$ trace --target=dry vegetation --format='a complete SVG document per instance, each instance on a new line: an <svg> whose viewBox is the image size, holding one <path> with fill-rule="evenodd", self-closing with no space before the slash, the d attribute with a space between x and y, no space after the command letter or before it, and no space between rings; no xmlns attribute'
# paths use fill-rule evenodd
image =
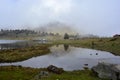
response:
<svg viewBox="0 0 120 80"><path fill-rule="evenodd" d="M22 61L28 59L32 57L43 55L49 53L50 53L49 46L50 45L41 45L37 46L34 46L26 48L18 49L3 50L0 51L0 62L13 62Z"/></svg>

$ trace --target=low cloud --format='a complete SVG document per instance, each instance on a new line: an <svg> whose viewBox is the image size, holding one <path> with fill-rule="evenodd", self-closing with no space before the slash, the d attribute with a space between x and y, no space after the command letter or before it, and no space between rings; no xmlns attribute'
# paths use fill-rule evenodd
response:
<svg viewBox="0 0 120 80"><path fill-rule="evenodd" d="M112 35L116 33L119 33L120 17L120 0L33 0L1 0L0 3L0 28L6 29L7 28L17 29L18 28L37 27L41 25L46 24L50 22L58 21L70 25L80 32L83 31L86 33L101 35ZM24 26L27 25L29 26Z"/></svg>

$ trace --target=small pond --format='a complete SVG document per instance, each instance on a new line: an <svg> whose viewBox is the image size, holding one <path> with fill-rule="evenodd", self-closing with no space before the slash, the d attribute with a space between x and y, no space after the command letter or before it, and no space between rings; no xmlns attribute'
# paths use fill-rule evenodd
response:
<svg viewBox="0 0 120 80"><path fill-rule="evenodd" d="M54 65L62 68L65 70L71 71L72 70L79 70L88 68L92 68L94 66L98 64L98 62L106 62L116 64L120 64L120 56L116 56L112 54L109 52L102 51L98 50L83 48L80 48L68 45L56 45L51 47L50 46L51 53L50 53L46 55L35 57L29 59L24 61L19 62L7 63L0 63L0 66L11 65L20 65L25 67L42 68L46 67L50 65Z"/></svg>

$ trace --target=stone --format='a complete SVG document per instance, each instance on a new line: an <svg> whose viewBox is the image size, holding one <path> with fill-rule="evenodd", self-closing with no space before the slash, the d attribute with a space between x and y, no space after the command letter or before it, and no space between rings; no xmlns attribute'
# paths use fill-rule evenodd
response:
<svg viewBox="0 0 120 80"><path fill-rule="evenodd" d="M116 64L113 64L101 62L102 63L98 63L98 65L94 66L92 69L93 72L100 78L104 78L112 80L120 80L120 65Z"/></svg>
<svg viewBox="0 0 120 80"><path fill-rule="evenodd" d="M47 67L47 70L54 73L59 74L63 73L64 70L61 68L56 67L56 66L51 65Z"/></svg>
<svg viewBox="0 0 120 80"><path fill-rule="evenodd" d="M46 71L41 71L40 74L40 76L48 76L50 74Z"/></svg>

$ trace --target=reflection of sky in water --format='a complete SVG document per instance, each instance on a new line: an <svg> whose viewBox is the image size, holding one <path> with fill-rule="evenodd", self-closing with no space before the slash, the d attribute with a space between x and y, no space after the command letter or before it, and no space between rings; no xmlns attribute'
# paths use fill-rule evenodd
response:
<svg viewBox="0 0 120 80"><path fill-rule="evenodd" d="M64 46L60 45L60 46L56 48L55 46L51 48L52 54L50 54L50 55L58 57L62 56L63 57L69 57L73 58L71 57L82 58L91 58L93 59L96 58L94 59L98 58L96 59L101 58L114 58L115 56L115 58L117 57L112 54L108 52L96 50L83 48L69 47L70 48L66 51L64 50Z"/></svg>
<svg viewBox="0 0 120 80"><path fill-rule="evenodd" d="M0 40L0 44L2 44L13 43L23 41L21 40Z"/></svg>
<svg viewBox="0 0 120 80"><path fill-rule="evenodd" d="M67 50L66 47L65 49L63 45L58 45L60 46L55 47L57 46L54 46L50 48L52 53L49 53L51 54L41 56L35 57L32 58L21 62L7 63L1 63L0 65L20 65L28 67L36 67L34 68L38 67L36 68L46 67L52 64L53 65L64 68L66 70L72 70L83 69L83 67L88 67L90 68L94 66L99 62L104 62L102 61L116 64L120 64L120 58L119 56L115 56L112 54L108 52L96 50L89 49L83 48L79 48L68 46Z"/></svg>

